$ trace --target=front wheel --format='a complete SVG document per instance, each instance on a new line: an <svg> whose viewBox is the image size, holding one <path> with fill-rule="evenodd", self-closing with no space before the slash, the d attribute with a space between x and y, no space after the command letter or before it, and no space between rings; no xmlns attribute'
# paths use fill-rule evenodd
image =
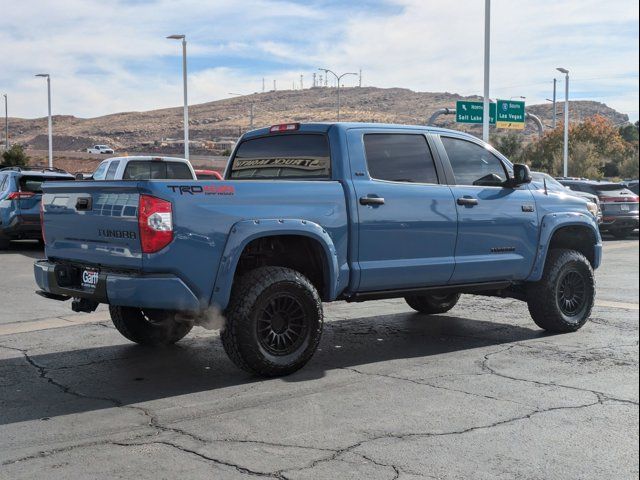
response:
<svg viewBox="0 0 640 480"><path fill-rule="evenodd" d="M444 313L452 309L457 303L460 297L460 293L446 294L442 294L430 293L432 294L415 295L405 297L405 300L409 306L420 313L429 314L439 314Z"/></svg>
<svg viewBox="0 0 640 480"><path fill-rule="evenodd" d="M576 251L563 249L553 249L548 254L545 265L542 279L538 282L531 284L527 287L527 300L529 311L535 323L540 327L548 331L561 333L577 331L585 324L589 317L594 303L595 293L595 277L591 265L584 255Z"/></svg>
<svg viewBox="0 0 640 480"><path fill-rule="evenodd" d="M313 284L303 274L288 268L268 266L255 269L243 276L233 288L225 327L221 333L221 339L226 353L237 366L250 373L269 377L287 375L303 367L313 355L320 341L323 325L323 312L321 300Z"/></svg>
<svg viewBox="0 0 640 480"><path fill-rule="evenodd" d="M130 307L110 306L109 309L113 324L124 337L133 342L143 345L154 346L169 345L177 342L189 333L192 328L192 324L176 319L176 312L156 309L142 309Z"/></svg>

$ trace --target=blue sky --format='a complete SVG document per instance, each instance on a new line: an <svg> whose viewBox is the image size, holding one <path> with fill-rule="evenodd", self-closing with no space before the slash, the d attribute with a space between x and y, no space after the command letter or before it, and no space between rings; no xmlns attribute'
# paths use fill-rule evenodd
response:
<svg viewBox="0 0 640 480"><path fill-rule="evenodd" d="M189 57L189 98L191 104L228 97L229 92L249 93L261 90L263 76L269 89L277 79L278 89L290 88L302 73L307 87L318 66L343 72L363 70L364 86L404 87L419 91L446 91L469 95L482 93L483 0L370 0L366 1L310 0L302 2L278 0L126 0L4 1L0 18L0 43L4 55L0 74L0 92L10 95L10 116L35 117L46 115L46 92L42 80L32 76L42 71L52 74L53 113L89 117L122 111L144 110L181 105L180 43L163 38L172 33L187 34ZM491 97L498 98L525 95L528 103L538 103L551 96L552 78L562 79L555 67L562 66L571 70L571 98L602 101L638 120L638 3L630 0L517 0L492 0ZM356 79L346 79L345 84L355 84Z"/></svg>

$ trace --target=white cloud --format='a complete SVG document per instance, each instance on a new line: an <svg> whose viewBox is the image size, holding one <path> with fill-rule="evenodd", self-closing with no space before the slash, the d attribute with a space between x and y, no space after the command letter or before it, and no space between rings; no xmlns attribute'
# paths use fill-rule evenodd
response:
<svg viewBox="0 0 640 480"><path fill-rule="evenodd" d="M320 65L346 72L363 68L365 85L406 87L422 91L446 91L477 95L482 91L483 1L398 0L387 6L327 2L291 2L271 0L218 0L210 2L169 0L124 2L27 0L6 5L0 17L0 43L6 53L0 73L0 90L10 93L12 116L43 116L46 112L46 94L42 80L31 76L44 70L52 74L54 113L93 116L125 110L141 110L181 105L179 44L162 38L170 33L188 34L190 63L190 103L197 103L226 97L229 92L252 92L260 89L261 77L277 78L280 86L286 88L302 72L308 85L311 72ZM572 91L589 99L602 101L638 119L638 3L630 0L492 1L492 97L526 95L528 104L540 102L551 95L551 82L557 66L570 68Z"/></svg>

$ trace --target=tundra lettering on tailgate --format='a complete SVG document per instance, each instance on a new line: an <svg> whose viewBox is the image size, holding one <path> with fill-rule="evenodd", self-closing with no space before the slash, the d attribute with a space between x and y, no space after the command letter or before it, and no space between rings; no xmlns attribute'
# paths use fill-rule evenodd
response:
<svg viewBox="0 0 640 480"><path fill-rule="evenodd" d="M98 228L98 237L111 238L129 239L133 240L137 239L137 233L134 231L119 230L107 229L102 229Z"/></svg>

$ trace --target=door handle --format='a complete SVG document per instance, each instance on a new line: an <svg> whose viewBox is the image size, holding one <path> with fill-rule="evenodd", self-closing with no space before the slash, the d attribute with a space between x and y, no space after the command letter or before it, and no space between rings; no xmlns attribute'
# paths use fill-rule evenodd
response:
<svg viewBox="0 0 640 480"><path fill-rule="evenodd" d="M359 198L359 203L362 205L382 205L385 203L385 199L382 197L364 196Z"/></svg>
<svg viewBox="0 0 640 480"><path fill-rule="evenodd" d="M457 199L457 204L463 206L473 206L478 205L479 201L475 198L467 197L461 197Z"/></svg>

